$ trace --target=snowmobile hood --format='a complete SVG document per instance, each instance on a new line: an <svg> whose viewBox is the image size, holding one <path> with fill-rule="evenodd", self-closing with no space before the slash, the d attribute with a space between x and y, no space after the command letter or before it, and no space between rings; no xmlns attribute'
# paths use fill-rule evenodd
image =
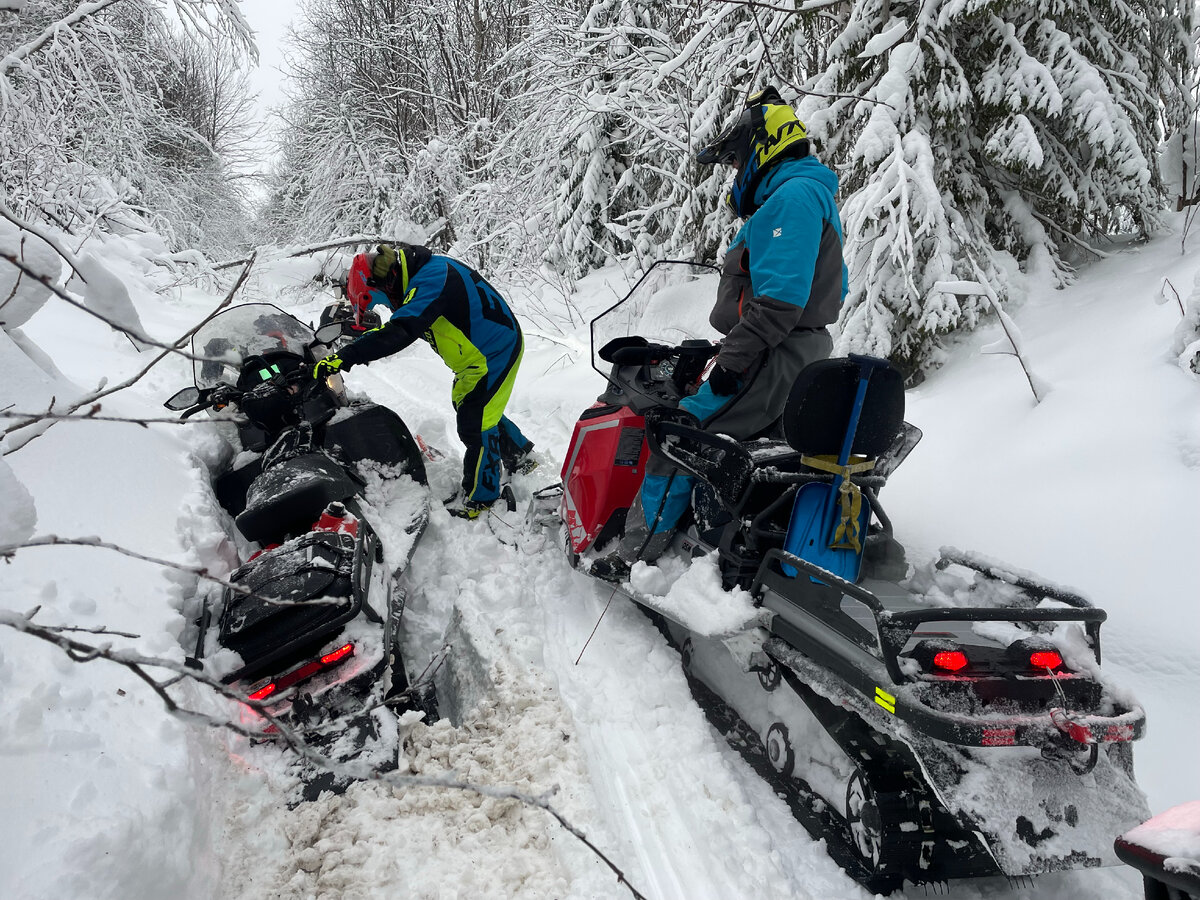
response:
<svg viewBox="0 0 1200 900"><path fill-rule="evenodd" d="M758 187L755 197L757 207L761 207L774 192L784 183L793 179L805 179L815 182L828 191L831 197L835 196L839 185L838 175L812 155L800 158L784 160L773 167Z"/></svg>

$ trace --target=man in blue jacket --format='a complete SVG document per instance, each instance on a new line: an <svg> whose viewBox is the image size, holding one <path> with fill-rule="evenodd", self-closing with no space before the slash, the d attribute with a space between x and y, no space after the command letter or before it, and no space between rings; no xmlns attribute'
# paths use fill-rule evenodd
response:
<svg viewBox="0 0 1200 900"><path fill-rule="evenodd" d="M357 254L348 274L347 295L355 307L357 321L371 306L382 305L391 315L380 327L365 332L336 354L317 362L313 375L319 379L398 352L419 338L428 342L455 374L452 392L459 436L465 446L461 505L449 508L452 515L473 520L489 508L499 496L501 465L510 472L527 472L537 465L530 455L533 445L503 413L511 393L523 352L523 336L516 318L499 292L469 266L422 246L380 245L376 254Z"/></svg>
<svg viewBox="0 0 1200 900"><path fill-rule="evenodd" d="M716 140L697 154L699 164L726 163L737 170L726 202L744 222L725 254L711 324L725 335L709 377L696 394L681 401L681 407L697 416L705 429L745 440L773 425L782 414L788 394L801 368L830 354L833 341L826 327L836 320L849 285L843 260L841 222L835 198L839 178L811 154L805 126L773 87L756 94ZM592 563L591 573L612 582L625 581L634 560L654 561L669 544L680 516L688 507L694 479L651 456L640 494L627 516L626 531L618 550Z"/></svg>

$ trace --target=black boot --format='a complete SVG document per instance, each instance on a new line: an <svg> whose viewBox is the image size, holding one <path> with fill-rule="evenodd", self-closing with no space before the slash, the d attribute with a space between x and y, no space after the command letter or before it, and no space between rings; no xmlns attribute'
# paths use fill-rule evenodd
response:
<svg viewBox="0 0 1200 900"><path fill-rule="evenodd" d="M610 583L619 584L627 582L631 571L631 565L621 557L618 552L614 552L592 562L588 573L592 576Z"/></svg>

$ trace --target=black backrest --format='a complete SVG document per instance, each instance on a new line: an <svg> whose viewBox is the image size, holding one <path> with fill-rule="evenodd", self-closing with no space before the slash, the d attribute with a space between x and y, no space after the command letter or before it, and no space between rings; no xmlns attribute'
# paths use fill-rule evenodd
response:
<svg viewBox="0 0 1200 900"><path fill-rule="evenodd" d="M783 424L786 440L795 450L809 455L840 454L860 379L865 368L871 373L851 452L857 455L875 457L889 450L903 424L904 412L903 376L887 360L857 355L822 360L808 365L796 379L785 406Z"/></svg>

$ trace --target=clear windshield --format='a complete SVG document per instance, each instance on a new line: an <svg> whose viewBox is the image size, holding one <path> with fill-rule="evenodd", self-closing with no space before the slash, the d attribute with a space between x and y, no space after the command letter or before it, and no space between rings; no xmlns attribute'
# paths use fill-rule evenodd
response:
<svg viewBox="0 0 1200 900"><path fill-rule="evenodd" d="M718 340L721 336L707 321L714 302L718 276L716 266L675 261L659 261L652 266L626 297L596 317L591 324L593 368L607 377L610 365L599 359L599 351L614 338L637 335L647 338L650 342L674 345L691 338Z"/></svg>
<svg viewBox="0 0 1200 900"><path fill-rule="evenodd" d="M276 350L286 350L303 356L306 346L312 343L315 336L309 327L282 310L270 304L246 304L221 312L206 324L193 336L193 353L205 360L194 362L196 386L209 389L220 384L236 384L244 359Z"/></svg>

